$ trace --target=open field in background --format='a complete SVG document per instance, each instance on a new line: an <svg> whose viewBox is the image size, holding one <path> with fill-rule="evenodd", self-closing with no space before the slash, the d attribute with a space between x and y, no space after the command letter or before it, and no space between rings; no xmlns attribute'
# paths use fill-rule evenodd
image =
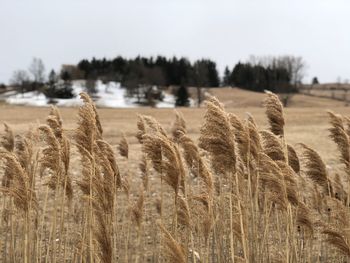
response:
<svg viewBox="0 0 350 263"><path fill-rule="evenodd" d="M189 196L202 193L201 183L189 176L186 180L193 188L183 196L190 208L193 226L192 230L178 218L174 216L173 189L164 184L164 226L185 249L189 262L232 262L233 253L235 262L244 262L244 253L240 225L254 222L267 231L267 236L248 225L242 227L249 227L246 247L250 257L262 257L249 262L289 262L313 262L348 262L346 257L322 240L317 230L314 237L310 238L307 230L290 234L296 226L292 222L297 217L298 211L293 205L288 212L279 211L272 202L270 208L265 204L260 209L255 207L261 200L251 203L249 193L245 191L249 185L244 177L232 183L232 187L237 184L241 186L241 198L236 200L237 192L229 188L230 183L224 177L222 186L214 185L224 193L222 197L214 194L213 206L218 220L219 224L213 227L208 244L203 240L201 224L204 212L196 211L198 204ZM174 110L146 108L130 109L117 109L97 108L103 131L103 139L111 144L122 178L129 177L130 189L129 199L120 189L116 200L116 220L112 227L115 232L113 259L119 262L162 262L167 258L171 262L183 262L182 250L175 246L170 253L175 253L174 260L166 252L166 244L171 248L175 243L159 244L166 241L166 235L161 239L160 230L156 223L160 221L155 205L160 196L161 189L159 175L150 168L149 189L145 191L141 229L128 213L133 211L139 204L142 181L139 167L142 157L141 145L136 137L138 114L153 116L170 135L175 118ZM96 251L89 255L88 244L80 245L81 234L86 236L84 242L88 243L89 228L88 223L90 219L85 213L88 206L88 197L82 198L82 194L76 183L82 178L81 171L80 155L76 147L72 146L69 173L73 180L74 196L72 205L64 208L66 218L64 231L57 231L57 244L50 242L51 236L50 229L53 225L54 195L50 189L47 212L44 217L44 221L40 221L44 205L47 177L37 179L36 187L39 203L39 228L43 225L41 241L35 244L40 248L28 246L31 256L41 262L89 262L91 255L95 258L95 262L111 262L99 255L99 242L93 243ZM296 143L304 143L318 152L326 164L327 170L333 177L336 172L344 175L344 166L339 160L339 152L336 145L329 137L329 118L325 110L331 110L344 116L350 116L350 107L344 107L343 102L322 98L310 97L298 94L293 97L289 107L284 110L285 124L285 140L294 147L299 155L302 149ZM226 112L235 114L245 120L247 111L253 115L260 130L268 129L269 125L262 102L266 95L237 89L221 88L210 91L225 105ZM15 134L23 135L32 124L34 128L45 122L51 108L25 107L0 104L0 121L8 124ZM200 108L178 108L186 122L188 136L197 143L200 136L200 129L205 121L206 107ZM60 108L64 132L73 144L74 129L77 128L78 108ZM2 231L7 234L0 236L0 260L8 262L13 256L10 252L10 236L11 228L1 218ZM22 222L20 218L14 225L18 244L15 257L22 262L23 256ZM128 161L120 155L117 147L124 133L129 145L129 156ZM326 206L321 206L321 216L317 217L326 223L333 223L331 216L323 213ZM51 252L58 248L59 239L64 239L62 246L66 249L55 253ZM293 244L295 251L288 251L285 237ZM302 193L305 189L300 189L298 195L309 198L313 193ZM261 246L259 251L255 251L255 237ZM228 233L236 226L233 241ZM247 222L240 222L240 215L247 217ZM307 206L314 206L314 201L307 200ZM229 204L233 205L233 215L229 213ZM247 205L247 210L241 211L238 207ZM343 176L344 189L347 189L346 180ZM230 226L230 216L234 222L234 226ZM194 256L189 252L193 248L196 252ZM316 224L313 211L310 215ZM229 197L230 190L234 192L233 197ZM57 215L63 210L58 206ZM248 207L252 207L254 211L252 215ZM45 147L42 142L35 146ZM5 176L0 169L0 177ZM174 222L180 226L174 228ZM58 215L57 224L61 220ZM230 246L234 247L232 254Z"/></svg>
<svg viewBox="0 0 350 263"><path fill-rule="evenodd" d="M350 84L330 83L325 84L305 85L304 85L300 88L299 92L306 95L315 97L324 98L329 98L342 101L348 105L350 101Z"/></svg>
<svg viewBox="0 0 350 263"><path fill-rule="evenodd" d="M308 143L311 147L315 147L327 161L331 161L336 160L335 152L336 148L335 144L328 138L329 134L329 125L326 111L331 110L346 116L350 116L350 107L344 107L344 102L325 98L312 97L300 94L297 94L292 97L289 108L285 108L286 128L285 126L287 140L291 143ZM104 129L104 135L107 141L113 145L117 144L123 132L131 145L131 152L133 148L139 146L135 136L137 131L136 129L137 115L140 114L154 116L169 132L174 120L174 109L168 109L139 108L131 109L117 109L99 108L98 110ZM267 121L264 108L262 106L262 102L266 95L262 93L252 92L235 88L216 88L208 91L215 96L224 104L227 111L234 113L240 117L245 118L247 112L252 114L255 118L260 128L267 128ZM0 121L8 123L13 129L15 133L22 133L28 129L28 125L39 123L43 124L50 109L46 107L36 107L16 106L0 104ZM205 109L203 108L178 108L177 110L183 113L184 117L187 122L188 129L188 133L196 139L199 135L200 126L203 122L203 118ZM59 108L66 128L69 134L76 126L78 108Z"/></svg>
<svg viewBox="0 0 350 263"><path fill-rule="evenodd" d="M306 143L313 147L328 161L333 161L337 159L336 154L336 146L329 138L329 125L326 110L330 109L350 117L350 107L337 107L333 108L328 106L327 108L289 108L285 109L286 126L286 137L290 143L297 143L301 142ZM156 109L149 108L145 109L98 109L99 114L104 128L104 135L106 140L116 147L123 132L131 145L130 154L131 159L140 151L138 149L134 151L133 147L140 148L135 136L137 131L136 129L137 115L142 114L153 116L162 124L165 129L169 131L174 119L174 109ZM29 125L39 123L44 124L50 108L45 108L10 106L6 105L0 107L0 120L9 124L13 129L16 134L22 134L28 129ZM187 123L189 135L195 139L199 136L199 131L203 121L204 109L192 108L194 109L179 108L178 111L182 112ZM263 107L245 107L243 108L227 108L227 111L235 114L242 118L246 117L246 112L253 114L260 128L267 128L267 122ZM67 129L68 134L72 134L72 130L76 127L77 115L78 111L77 108L61 108L60 110L64 124L65 129Z"/></svg>

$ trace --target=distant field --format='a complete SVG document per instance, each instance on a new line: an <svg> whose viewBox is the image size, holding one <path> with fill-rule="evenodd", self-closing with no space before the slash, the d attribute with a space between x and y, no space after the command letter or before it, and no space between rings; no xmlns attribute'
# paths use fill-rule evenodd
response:
<svg viewBox="0 0 350 263"><path fill-rule="evenodd" d="M327 129L329 128L326 110L333 110L346 116L350 116L350 107L344 107L342 102L321 98L317 98L301 95L295 95L292 99L291 106L285 109L286 119L286 130L288 140L293 143L306 142L318 150L328 159L337 159L334 155L335 145L328 138L328 133ZM131 144L136 144L137 142L135 138L137 115L142 114L153 116L168 130L170 130L174 116L174 109L156 109L150 108L128 109L106 109L102 108L98 109L105 132L105 136L110 143L117 144L122 133L125 133ZM260 93L257 93L235 89L231 91L226 88L212 89L211 93L218 97L222 101L226 107L227 111L235 113L240 117L244 118L246 112L252 113L261 127L266 127L267 122L261 102L265 95ZM14 106L4 104L0 104L0 121L5 122L11 125L15 132L22 133L27 129L29 124L44 123L49 110L47 107L36 107ZM199 134L199 130L203 120L204 108L180 108L176 110L181 111L188 123L188 133L196 138ZM76 126L78 108L60 108L65 128L72 131ZM302 107L296 105L305 105Z"/></svg>
<svg viewBox="0 0 350 263"><path fill-rule="evenodd" d="M301 88L300 92L310 96L315 96L319 97L335 99L336 100L345 101L348 105L350 101L350 84L328 83L327 84L305 85L303 85L302 90Z"/></svg>
<svg viewBox="0 0 350 263"><path fill-rule="evenodd" d="M262 101L266 94L262 93L249 91L237 88L215 88L208 91L216 96L228 107L238 108L243 107L262 107ZM341 107L346 106L344 102L336 100L325 98L314 97L301 94L296 94L291 97L288 107L325 107Z"/></svg>

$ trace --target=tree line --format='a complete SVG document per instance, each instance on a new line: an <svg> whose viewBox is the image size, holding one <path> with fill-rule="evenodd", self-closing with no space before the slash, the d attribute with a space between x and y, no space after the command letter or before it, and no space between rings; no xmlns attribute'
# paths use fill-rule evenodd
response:
<svg viewBox="0 0 350 263"><path fill-rule="evenodd" d="M227 66L224 71L223 84L226 86L230 85L242 88L260 92L267 90L278 93L288 93L297 92L298 85L300 85L305 74L306 64L301 57L288 56L270 57L256 57L252 56L246 63L238 62L231 71Z"/></svg>
<svg viewBox="0 0 350 263"><path fill-rule="evenodd" d="M289 93L297 91L298 85L301 84L306 70L306 62L300 57L290 56L258 57L252 56L245 62L237 62L232 69L226 67L223 78L220 79L216 63L208 58L192 61L184 57L177 58L176 56L169 58L163 56L151 57L138 56L130 59L119 56L113 59L83 59L75 65L63 65L57 74L53 69L46 77L44 62L38 58L33 58L28 70L18 70L13 73L11 84L16 87L22 92L32 90L47 90L53 97L58 91L57 82L61 81L60 86L64 86L64 92L71 96L70 81L77 79L85 79L89 89L93 92L95 85L89 85L98 79L105 82L112 81L120 82L128 91L132 95L140 96L140 87L151 86L163 87L170 86L197 87L199 98L201 93L200 88L205 87L233 86L260 92L265 90L269 90L278 93Z"/></svg>
<svg viewBox="0 0 350 263"><path fill-rule="evenodd" d="M147 85L168 86L172 85L181 86L181 85L188 86L215 87L220 86L220 80L218 70L215 62L209 59L202 59L191 62L186 58L182 57L178 58L176 57L168 58L161 56L147 58L139 56L132 59L127 59L120 56L113 59L100 59L92 58L91 60L85 59L81 60L77 65L78 68L83 74L84 79L100 79L106 81L115 81L120 82L127 87L138 85Z"/></svg>

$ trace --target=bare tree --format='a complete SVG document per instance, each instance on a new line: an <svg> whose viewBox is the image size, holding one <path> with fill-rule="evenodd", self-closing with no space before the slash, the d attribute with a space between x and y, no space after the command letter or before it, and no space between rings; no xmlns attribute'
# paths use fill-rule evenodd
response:
<svg viewBox="0 0 350 263"><path fill-rule="evenodd" d="M36 58L34 57L29 67L29 71L33 76L34 82L37 83L43 83L45 80L45 67L43 62L40 58Z"/></svg>
<svg viewBox="0 0 350 263"><path fill-rule="evenodd" d="M91 96L97 93L96 82L96 80L94 79L87 79L86 82L86 89L89 95Z"/></svg>
<svg viewBox="0 0 350 263"><path fill-rule="evenodd" d="M14 70L12 77L10 81L11 85L15 86L22 94L24 93L25 89L26 86L29 85L30 79L28 73L24 70L16 70L15 72Z"/></svg>
<svg viewBox="0 0 350 263"><path fill-rule="evenodd" d="M302 57L287 56L283 56L279 58L279 62L285 65L285 68L289 71L291 78L291 84L296 88L302 81L302 80L305 76L306 64L304 61Z"/></svg>
<svg viewBox="0 0 350 263"><path fill-rule="evenodd" d="M269 67L276 68L276 67L286 69L290 77L290 85L291 83L295 89L302 81L306 74L307 65L306 64L302 57L298 56L287 55L275 57L273 56L257 56L251 55L248 60L248 63L255 65L260 65L265 67Z"/></svg>
<svg viewBox="0 0 350 263"><path fill-rule="evenodd" d="M200 105L203 99L202 88L206 86L208 82L208 70L206 66L203 62L199 61L196 61L194 65L194 83L197 89L197 107L200 107Z"/></svg>

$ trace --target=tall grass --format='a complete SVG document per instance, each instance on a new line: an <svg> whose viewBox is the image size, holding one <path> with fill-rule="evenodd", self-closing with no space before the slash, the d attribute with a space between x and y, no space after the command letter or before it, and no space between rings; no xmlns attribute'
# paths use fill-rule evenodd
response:
<svg viewBox="0 0 350 263"><path fill-rule="evenodd" d="M250 262L350 262L350 123L349 118L328 111L330 138L339 149L339 163L345 168L340 173L334 174L328 169L319 153L304 143L290 145L284 128L287 124L281 103L275 94L267 93L264 104L270 129L261 129L250 114L244 120L229 111L214 97L208 97L203 121L197 143L188 133L185 118L180 112L176 112L172 127L168 132L154 117L140 115L134 129L140 151L135 153L129 146L128 137L123 134L118 145L110 145L104 137L103 126L94 103L87 94L81 93L83 104L77 111L77 125L73 132L66 129L58 109L53 107L48 114L46 123L30 129L26 134L16 135L7 123L0 140L1 211L0 230L1 262ZM130 156L139 158L137 163L132 162Z"/></svg>

